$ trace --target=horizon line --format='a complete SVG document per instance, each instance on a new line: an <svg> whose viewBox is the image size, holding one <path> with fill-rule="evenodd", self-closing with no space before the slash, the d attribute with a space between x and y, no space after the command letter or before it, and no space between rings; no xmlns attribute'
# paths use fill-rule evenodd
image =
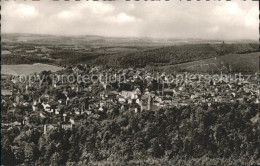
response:
<svg viewBox="0 0 260 166"><path fill-rule="evenodd" d="M144 36L140 37L136 36L105 36L93 34L89 34L75 35L69 35L63 34L65 35L57 34L39 33L33 33L15 32L1 32L2 36L4 34L13 34L30 35L40 35L53 36L70 37L90 36L102 37L107 38L139 38L156 39L175 39L179 40L188 39L203 40L222 41L254 41L259 42L259 40L257 39L209 39L201 38L183 37L184 38L176 37L177 38L171 37L150 37Z"/></svg>

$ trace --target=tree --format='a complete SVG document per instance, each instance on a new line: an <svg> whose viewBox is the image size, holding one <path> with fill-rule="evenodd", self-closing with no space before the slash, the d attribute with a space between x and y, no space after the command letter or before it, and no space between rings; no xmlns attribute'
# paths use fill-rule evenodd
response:
<svg viewBox="0 0 260 166"><path fill-rule="evenodd" d="M11 166L16 164L16 159L14 154L11 148L9 140L5 139L2 144L1 155L2 153L1 158L1 163L4 165Z"/></svg>
<svg viewBox="0 0 260 166"><path fill-rule="evenodd" d="M30 164L35 162L38 158L40 154L39 151L34 143L26 143L24 149L25 163Z"/></svg>

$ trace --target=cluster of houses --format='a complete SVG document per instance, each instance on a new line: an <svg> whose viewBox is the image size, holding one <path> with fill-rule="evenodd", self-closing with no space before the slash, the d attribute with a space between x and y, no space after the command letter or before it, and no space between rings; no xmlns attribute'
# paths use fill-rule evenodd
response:
<svg viewBox="0 0 260 166"><path fill-rule="evenodd" d="M103 67L95 67L84 65L77 66L71 66L55 73L48 72L40 73L50 76L44 78L51 78L52 74L73 75L91 75L101 73L105 73L109 75L123 75L124 80L119 80L111 82L97 81L85 83L81 82L55 82L55 84L47 79L41 84L36 81L32 83L30 82L20 83L14 80L9 76L2 76L2 82L1 93L2 99L1 103L2 109L2 126L5 127L24 125L42 125L45 134L51 129L59 127L65 129L71 129L75 124L79 123L88 116L98 119L104 114L114 114L120 111L133 111L137 113L146 110L156 111L162 108L180 107L188 105L199 105L206 104L210 107L214 103L220 103L224 102L233 103L259 103L259 74L252 75L249 80L245 81L245 79L233 81L206 79L200 79L198 82L198 75L189 80L180 80L177 85L175 82L169 82L166 78L164 73L149 72L142 69L135 70L131 68L125 69L114 69ZM182 73L186 76L191 73Z"/></svg>

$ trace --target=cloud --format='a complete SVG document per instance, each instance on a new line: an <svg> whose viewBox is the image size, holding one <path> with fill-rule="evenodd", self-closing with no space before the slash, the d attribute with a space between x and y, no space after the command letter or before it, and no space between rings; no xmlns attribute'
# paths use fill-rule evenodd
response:
<svg viewBox="0 0 260 166"><path fill-rule="evenodd" d="M213 26L215 27L211 27L206 31L209 33L215 33L219 32L219 27L217 26Z"/></svg>
<svg viewBox="0 0 260 166"><path fill-rule="evenodd" d="M114 22L121 23L130 23L135 21L136 20L135 17L129 15L123 12L121 13L120 13L115 17L112 19Z"/></svg>
<svg viewBox="0 0 260 166"><path fill-rule="evenodd" d="M17 8L17 12L21 15L20 16L27 17L30 16L28 17L33 16L37 16L38 12L36 10L33 6L25 5L21 5L19 6L21 7Z"/></svg>
<svg viewBox="0 0 260 166"><path fill-rule="evenodd" d="M84 10L87 9L92 10L90 11L94 14L99 14L103 15L107 13L113 12L115 8L111 5L109 4L105 4L101 2L91 2L90 4L86 3L83 2L83 3L79 5L75 8L76 10L78 6L79 7Z"/></svg>
<svg viewBox="0 0 260 166"><path fill-rule="evenodd" d="M245 15L244 21L245 19L245 25L247 26L251 26L255 28L258 27L259 21L259 20L256 16L260 15L259 14L259 10L258 7L254 7L248 11Z"/></svg>
<svg viewBox="0 0 260 166"><path fill-rule="evenodd" d="M31 2L33 1L2 1L2 32L13 32L50 34L67 35L84 35L88 34L108 36L120 36L155 37L168 38L172 37L177 38L194 38L217 39L254 39L258 40L259 35L258 28L258 2L227 2L223 1L219 2L190 2L182 1L138 2L130 1L132 2L115 1L111 2L105 1L78 1L67 1L69 2L59 1L55 2L49 1Z"/></svg>
<svg viewBox="0 0 260 166"><path fill-rule="evenodd" d="M126 14L127 13L121 13L119 14L118 15L118 21L121 22L130 22L135 20L135 18Z"/></svg>
<svg viewBox="0 0 260 166"><path fill-rule="evenodd" d="M65 19L85 19L82 17L86 17L93 16L97 18L98 17L106 17L103 15L108 14L114 11L114 7L108 4L104 4L100 2L95 2L87 3L81 2L71 7L58 13L58 18Z"/></svg>
<svg viewBox="0 0 260 166"><path fill-rule="evenodd" d="M224 4L224 5L216 7L213 11L213 12L218 19L223 19L221 20L227 24L233 23L231 24L239 26L243 25L248 26L252 26L255 28L259 27L258 26L258 11L259 13L258 7L252 7L252 8L248 10L244 10L240 7L239 7L237 2L228 2Z"/></svg>
<svg viewBox="0 0 260 166"><path fill-rule="evenodd" d="M76 14L70 11L62 11L58 13L58 17L62 19L70 19L77 16Z"/></svg>
<svg viewBox="0 0 260 166"><path fill-rule="evenodd" d="M13 2L9 2L11 3L6 7L3 8L2 15L10 17L16 17L20 18L25 19L35 18L39 16L39 13L35 7L30 5L22 4L17 4Z"/></svg>
<svg viewBox="0 0 260 166"><path fill-rule="evenodd" d="M243 11L239 8L237 3L235 2L226 2L228 3L223 4L225 5L217 6L213 12L217 15L229 15L227 16L241 14L242 12Z"/></svg>

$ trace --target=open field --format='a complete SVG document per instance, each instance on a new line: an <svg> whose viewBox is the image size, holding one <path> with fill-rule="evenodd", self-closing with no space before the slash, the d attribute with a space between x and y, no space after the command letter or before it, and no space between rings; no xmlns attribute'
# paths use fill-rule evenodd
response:
<svg viewBox="0 0 260 166"><path fill-rule="evenodd" d="M60 67L54 66L52 65L36 63L37 64L29 64L11 65L2 65L2 69L1 74L10 75L22 75L22 74L26 75L35 73L39 73L45 70L48 71L50 71L49 70L54 72L63 69Z"/></svg>
<svg viewBox="0 0 260 166"><path fill-rule="evenodd" d="M221 71L242 72L257 72L259 69L259 52L255 52L257 53L241 54L229 54L222 56L207 59L196 61L185 63L173 65L163 66L157 68L158 70L163 71L179 71L200 72L212 72Z"/></svg>

